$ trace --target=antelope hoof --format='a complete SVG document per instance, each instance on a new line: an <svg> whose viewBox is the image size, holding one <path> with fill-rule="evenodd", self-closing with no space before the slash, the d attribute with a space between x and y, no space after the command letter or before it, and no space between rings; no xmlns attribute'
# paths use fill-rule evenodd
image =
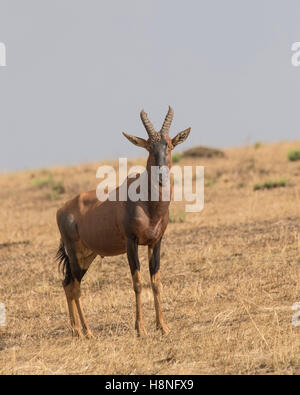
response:
<svg viewBox="0 0 300 395"><path fill-rule="evenodd" d="M166 324L161 324L157 326L158 331L160 328L162 335L167 335L171 332L170 331Z"/></svg>
<svg viewBox="0 0 300 395"><path fill-rule="evenodd" d="M84 335L86 335L84 336L88 339L95 339L95 337L91 331L92 330L87 330Z"/></svg>
<svg viewBox="0 0 300 395"><path fill-rule="evenodd" d="M138 337L145 336L147 336L147 332L145 328L143 323L139 323L137 322L135 326L135 328L137 332Z"/></svg>
<svg viewBox="0 0 300 395"><path fill-rule="evenodd" d="M74 338L81 339L84 337L81 331L82 330L77 329L73 329L72 331L72 335Z"/></svg>

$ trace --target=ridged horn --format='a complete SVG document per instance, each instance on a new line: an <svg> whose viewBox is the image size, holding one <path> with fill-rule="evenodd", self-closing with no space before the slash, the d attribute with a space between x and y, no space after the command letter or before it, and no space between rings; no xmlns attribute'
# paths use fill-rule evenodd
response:
<svg viewBox="0 0 300 395"><path fill-rule="evenodd" d="M143 109L140 114L141 119L144 126L150 138L153 137L154 137L155 133L156 133L154 128L152 124L148 118L147 114Z"/></svg>
<svg viewBox="0 0 300 395"><path fill-rule="evenodd" d="M167 135L169 134L169 130L173 119L174 113L173 109L169 106L169 109L164 121L163 125L160 132L163 135Z"/></svg>

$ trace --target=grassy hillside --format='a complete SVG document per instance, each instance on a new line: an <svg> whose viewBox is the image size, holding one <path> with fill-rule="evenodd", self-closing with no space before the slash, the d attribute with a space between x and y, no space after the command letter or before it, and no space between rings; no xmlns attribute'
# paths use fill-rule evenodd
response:
<svg viewBox="0 0 300 395"><path fill-rule="evenodd" d="M269 145L259 144L247 147L225 150L225 157L193 159L181 159L176 165L196 164L205 166L205 206L203 211L196 214L184 213L182 203L171 203L171 219L162 246L161 266L163 289L162 301L165 317L172 334L164 337L155 330L153 302L149 279L146 247L139 248L144 286L142 297L145 324L148 330L147 338L137 338L134 329L135 300L129 268L125 256L104 259L103 266L97 258L82 282L82 300L91 328L96 336L95 340L76 340L71 337L66 302L54 256L59 242L59 234L55 219L56 209L78 192L96 188L96 170L100 163L86 164L67 168L59 167L38 171L27 171L0 175L0 302L5 303L7 310L7 327L0 327L0 373L21 373L56 374L62 373L139 374L213 374L300 373L300 328L292 325L292 305L300 299L300 161L290 161L286 153L300 147L299 141Z"/></svg>

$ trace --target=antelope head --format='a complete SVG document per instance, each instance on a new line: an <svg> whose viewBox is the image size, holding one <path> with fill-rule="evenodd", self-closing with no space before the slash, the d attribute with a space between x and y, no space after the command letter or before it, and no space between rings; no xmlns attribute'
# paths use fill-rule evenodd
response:
<svg viewBox="0 0 300 395"><path fill-rule="evenodd" d="M155 129L143 109L140 114L142 122L149 137L146 141L145 139L124 133L123 134L131 143L144 148L149 152L148 165L157 167L160 172L159 175L159 184L164 185L169 175L164 172L165 169L170 169L172 162L171 151L179 144L180 144L186 140L190 132L191 128L185 130L178 133L175 137L171 138L169 134L170 127L173 119L174 113L173 109L170 106L161 129L158 133Z"/></svg>

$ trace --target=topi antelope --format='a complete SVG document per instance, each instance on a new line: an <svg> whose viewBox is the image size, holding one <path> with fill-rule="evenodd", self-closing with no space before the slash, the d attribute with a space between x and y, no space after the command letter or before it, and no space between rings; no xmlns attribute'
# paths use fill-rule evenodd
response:
<svg viewBox="0 0 300 395"><path fill-rule="evenodd" d="M73 335L81 337L82 333L79 324L80 319L84 335L92 338L92 333L88 325L82 309L80 297L80 284L83 277L96 256L114 256L126 253L130 267L136 300L136 320L135 325L138 335L146 334L142 318L141 301L141 293L142 289L138 251L138 245L147 245L151 284L153 292L156 316L156 326L165 334L170 332L163 318L160 299L160 249L162 237L168 224L170 198L166 201L161 198L162 188L166 182L166 177L160 174L158 185L159 197L158 201L142 200L113 201L109 200L98 201L95 190L83 193L66 203L57 213L57 221L61 236L60 246L57 253L57 258L63 266L64 281L63 286L66 296ZM147 140L124 133L122 134L132 143L147 150L149 154L147 162L146 172L150 175L152 166L170 169L172 163L171 152L174 147L185 141L190 132L190 128L179 133L173 138L169 138L169 131L173 117L173 111L170 106L161 130L156 132L146 113L141 111L141 119L149 137ZM148 176L148 190L151 191L151 177ZM134 180L127 177L127 189ZM118 197L119 186L115 191ZM172 189L172 185L168 186Z"/></svg>

